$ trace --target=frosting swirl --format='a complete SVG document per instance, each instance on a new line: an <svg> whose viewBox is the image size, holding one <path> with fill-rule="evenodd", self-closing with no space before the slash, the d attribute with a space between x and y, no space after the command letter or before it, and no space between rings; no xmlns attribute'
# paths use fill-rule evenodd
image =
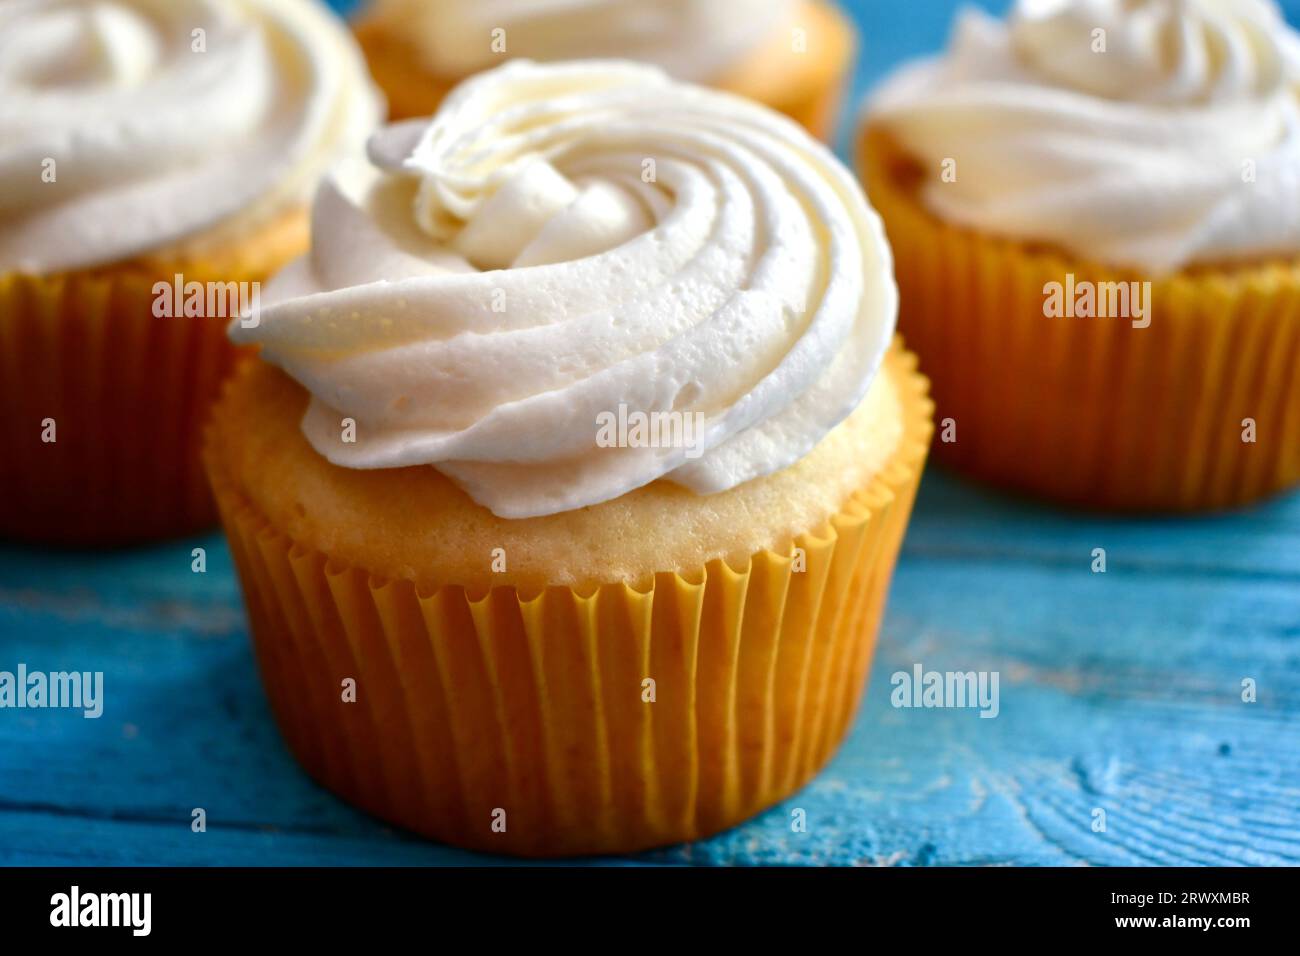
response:
<svg viewBox="0 0 1300 956"><path fill-rule="evenodd" d="M272 283L256 327L230 326L235 341L261 343L263 356L306 386L313 396L302 427L311 444L331 462L355 469L434 465L497 515L528 518L606 501L663 477L702 493L721 491L791 464L806 453L862 400L892 336L897 296L882 227L847 169L796 124L742 98L674 82L656 69L615 60L543 65L516 61L460 84L427 127L421 122L390 126L370 140L371 163L342 165L321 188L313 212L313 249ZM700 416L692 445L600 447L597 421L620 410ZM355 421L355 442L340 437L344 418Z"/></svg>
<svg viewBox="0 0 1300 956"><path fill-rule="evenodd" d="M172 247L213 229L237 231L309 198L322 172L343 150L360 147L382 113L357 48L342 25L313 0L3 0L0 4L0 269L44 273L96 266Z"/></svg>
<svg viewBox="0 0 1300 956"><path fill-rule="evenodd" d="M794 0L659 0L629 3L624 0L551 0L524 4L514 0L377 0L377 14L414 45L431 72L459 78L500 64L502 55L547 61L589 57L616 57L657 64L679 79L705 81L719 74L791 18ZM504 52L493 48L493 30L503 30Z"/></svg>
<svg viewBox="0 0 1300 956"><path fill-rule="evenodd" d="M870 121L886 127L903 147L935 171L948 157L956 160L956 182L933 180L924 187L924 200L937 214L950 221L1021 239L1052 242L1088 258L1162 273L1192 264L1300 252L1300 103L1297 99L1297 39L1269 0L1021 0L1005 25L973 10L960 20L947 58L908 67L886 83L868 106Z"/></svg>

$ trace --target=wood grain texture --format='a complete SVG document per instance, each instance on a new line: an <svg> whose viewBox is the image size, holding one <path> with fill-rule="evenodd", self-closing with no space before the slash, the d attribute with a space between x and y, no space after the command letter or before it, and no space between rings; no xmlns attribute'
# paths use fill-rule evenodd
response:
<svg viewBox="0 0 1300 956"><path fill-rule="evenodd" d="M1300 864L1300 495L1235 514L1177 521L1124 522L1062 513L1010 500L933 471L927 476L896 577L866 705L838 758L809 787L763 816L709 841L642 854L643 863L986 864ZM0 863L183 863L420 864L488 861L395 832L336 801L302 775L278 738L254 669L228 553L217 536L126 553L111 559L0 548L0 668L104 670L106 710L98 721L64 711L0 710ZM992 670L1001 674L1001 715L989 721L971 711L892 708L889 675L917 664L936 670ZM208 548L207 574L191 573L191 547ZM1107 573L1090 571L1092 548L1107 548ZM1258 681L1258 702L1241 702L1241 678ZM207 810L208 832L189 830L194 807ZM807 811L807 833L791 832L791 812ZM1107 811L1107 832L1091 832L1092 810Z"/></svg>
<svg viewBox="0 0 1300 956"><path fill-rule="evenodd" d="M925 479L897 573L863 711L837 759L803 791L749 823L707 841L604 864L1300 864L1300 494L1229 514L1177 520L1119 520L1059 511L1013 500L932 470ZM297 767L278 736L257 678L228 551L218 535L103 557L0 546L0 668L103 670L106 713L96 721L66 711L0 710L0 864L452 864L501 862L418 840L354 811L314 785ZM859 94L895 62L943 44L952 5L920 2L903 17L892 3L848 4L862 24L866 54L857 72ZM1001 676L1001 713L989 721L970 711L892 708L889 675L918 663L935 670L996 670ZM207 548L207 573L191 573L191 547ZM1091 573L1092 549L1106 548L1107 573ZM207 810L207 833L190 832L193 808ZM1242 703L1241 680L1258 682L1258 702ZM807 833L791 832L793 810L807 813ZM1095 808L1107 811L1106 833L1091 831Z"/></svg>

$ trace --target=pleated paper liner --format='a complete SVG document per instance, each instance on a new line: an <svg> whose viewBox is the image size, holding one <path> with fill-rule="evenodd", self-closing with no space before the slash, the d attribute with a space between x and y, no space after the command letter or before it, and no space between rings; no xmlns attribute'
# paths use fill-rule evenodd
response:
<svg viewBox="0 0 1300 956"><path fill-rule="evenodd" d="M202 418L236 356L225 337L225 319L154 318L152 280L139 276L42 278L11 274L0 278L0 398L0 444L0 537L64 544L120 544L195 530L214 523L215 513L199 461Z"/></svg>
<svg viewBox="0 0 1300 956"><path fill-rule="evenodd" d="M305 216L299 212L267 225L244 249L219 252L207 260L179 260L174 267L137 264L48 277L0 274L0 537L67 545L117 545L188 533L213 525L217 517L200 459L203 422L238 354L225 335L228 317L154 317L154 283L182 274L186 281L259 281L303 247Z"/></svg>
<svg viewBox="0 0 1300 956"><path fill-rule="evenodd" d="M803 3L792 23L806 32L807 52L793 51L794 38L786 28L765 47L722 76L704 83L747 96L793 118L820 139L828 140L833 133L856 47L853 24L829 2L818 0ZM374 16L361 18L355 26L355 35L366 57L372 75L388 101L388 115L392 121L430 116L459 80L432 74L405 36L395 34L390 24Z"/></svg>
<svg viewBox="0 0 1300 956"><path fill-rule="evenodd" d="M761 551L738 569L716 560L686 573L660 572L644 590L613 582L582 591L558 586L527 594L506 585L475 594L455 584L420 590L410 580L385 580L293 539L256 511L210 447L206 461L244 590L260 670L279 725L302 766L326 787L378 816L447 843L488 852L541 856L624 852L701 837L729 827L792 794L826 762L842 739L860 701L892 572L926 454L931 407L913 357L908 356L902 397L906 417L903 443L884 469L823 526L796 537L807 564L801 572L791 554ZM344 681L355 680L355 703L343 702ZM643 700L645 678L655 680L653 703Z"/></svg>
<svg viewBox="0 0 1300 956"><path fill-rule="evenodd" d="M986 237L942 223L922 206L916 168L878 129L865 136L862 171L873 204L883 217L894 252L901 298L900 329L920 357L933 384L936 412L935 456L943 463L982 480L1072 504L1120 510L1187 511L1240 505L1300 482L1300 261L1190 272L1151 281L1150 326L1136 329L1128 318L1045 317L1045 285L1055 283L1143 281L1144 276L1067 258L1055 252Z"/></svg>

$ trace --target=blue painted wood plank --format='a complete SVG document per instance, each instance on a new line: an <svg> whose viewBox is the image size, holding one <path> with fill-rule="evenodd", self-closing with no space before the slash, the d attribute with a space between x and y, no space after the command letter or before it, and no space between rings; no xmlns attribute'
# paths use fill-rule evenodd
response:
<svg viewBox="0 0 1300 956"><path fill-rule="evenodd" d="M945 482L945 493L928 498L926 517L935 519L910 528L906 546L909 554L977 561L1029 561L1076 568L1089 566L1093 548L1106 548L1107 564L1112 572L1145 570L1198 576L1263 576L1300 580L1300 509L1295 495L1285 495L1234 511L1186 517L1122 517L1056 509L1007 495L980 485L956 481L940 474L932 480Z"/></svg>
<svg viewBox="0 0 1300 956"><path fill-rule="evenodd" d="M1173 545L1187 535L1185 522L1164 523L1115 547L1107 573L1091 573L1087 535L1048 560L1014 542L1040 533L1044 509L1002 500L968 510L969 497L989 494L936 472L927 477L894 587L864 712L840 755L810 787L761 818L712 840L642 855L640 861L662 863L985 863L1300 862L1300 588L1288 576L1189 569ZM106 714L96 721L59 711L6 711L0 721L0 862L42 862L74 857L115 862L463 862L467 855L398 833L348 808L312 784L297 768L277 735L257 680L229 562L218 540L206 538L211 562L205 575L190 572L188 540L134 552L118 565L89 557L0 549L0 666L21 660L36 669L104 670ZM1001 714L988 721L969 711L893 709L889 676L919 663L932 670L996 670L1001 676ZM930 548L953 531L953 508L995 525L1009 543L975 559ZM1249 511L1264 552L1294 532L1300 496ZM1231 518L1197 519L1196 542L1233 541L1240 533ZM1241 678L1258 680L1259 703L1240 702ZM205 808L210 832L190 834L190 811ZM1107 834L1091 832L1091 812L1099 806L1109 814ZM807 833L791 832L790 812L799 807L808 813ZM1050 524L1081 520L1049 512Z"/></svg>

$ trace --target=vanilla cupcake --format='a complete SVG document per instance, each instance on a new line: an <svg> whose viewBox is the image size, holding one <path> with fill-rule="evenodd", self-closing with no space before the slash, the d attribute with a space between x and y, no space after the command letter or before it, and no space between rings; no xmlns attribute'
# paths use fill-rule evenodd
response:
<svg viewBox="0 0 1300 956"><path fill-rule="evenodd" d="M905 68L870 100L865 121L862 172L894 246L901 297L900 324L934 381L941 460L982 479L1071 503L1122 509L1188 510L1235 505L1300 482L1300 119L1295 66L1296 36L1267 1L1022 1L1004 23L971 11L960 20L947 56Z"/></svg>
<svg viewBox="0 0 1300 956"><path fill-rule="evenodd" d="M530 856L625 851L714 833L789 795L827 760L846 731L861 694L892 569L928 445L931 410L912 358L892 341L896 296L884 232L851 176L828 151L788 119L738 97L673 82L658 69L618 61L539 65L519 60L471 79L450 94L432 122L392 125L370 140L370 161L339 168L314 203L312 252L276 279L257 325L232 324L235 340L262 348L231 380L209 431L205 457L244 589L262 676L285 737L306 768L322 783L379 816L456 845Z"/></svg>
<svg viewBox="0 0 1300 956"><path fill-rule="evenodd" d="M596 57L621 57L658 65L677 78L743 94L792 117L824 140L831 135L857 42L853 26L829 0L641 0L635 4L613 0L570 0L542 4L520 0L372 0L356 29L375 77L389 98L393 118L428 116L459 80L515 56L541 61Z"/></svg>
<svg viewBox="0 0 1300 956"><path fill-rule="evenodd" d="M223 330L241 305L256 307L260 281L308 247L308 200L326 167L346 151L358 152L382 112L351 34L323 7L307 0L63 0L53 3L16 1L0 5L0 424L0 536L69 543L121 543L198 529L216 518L199 459L200 423L236 355Z"/></svg>

